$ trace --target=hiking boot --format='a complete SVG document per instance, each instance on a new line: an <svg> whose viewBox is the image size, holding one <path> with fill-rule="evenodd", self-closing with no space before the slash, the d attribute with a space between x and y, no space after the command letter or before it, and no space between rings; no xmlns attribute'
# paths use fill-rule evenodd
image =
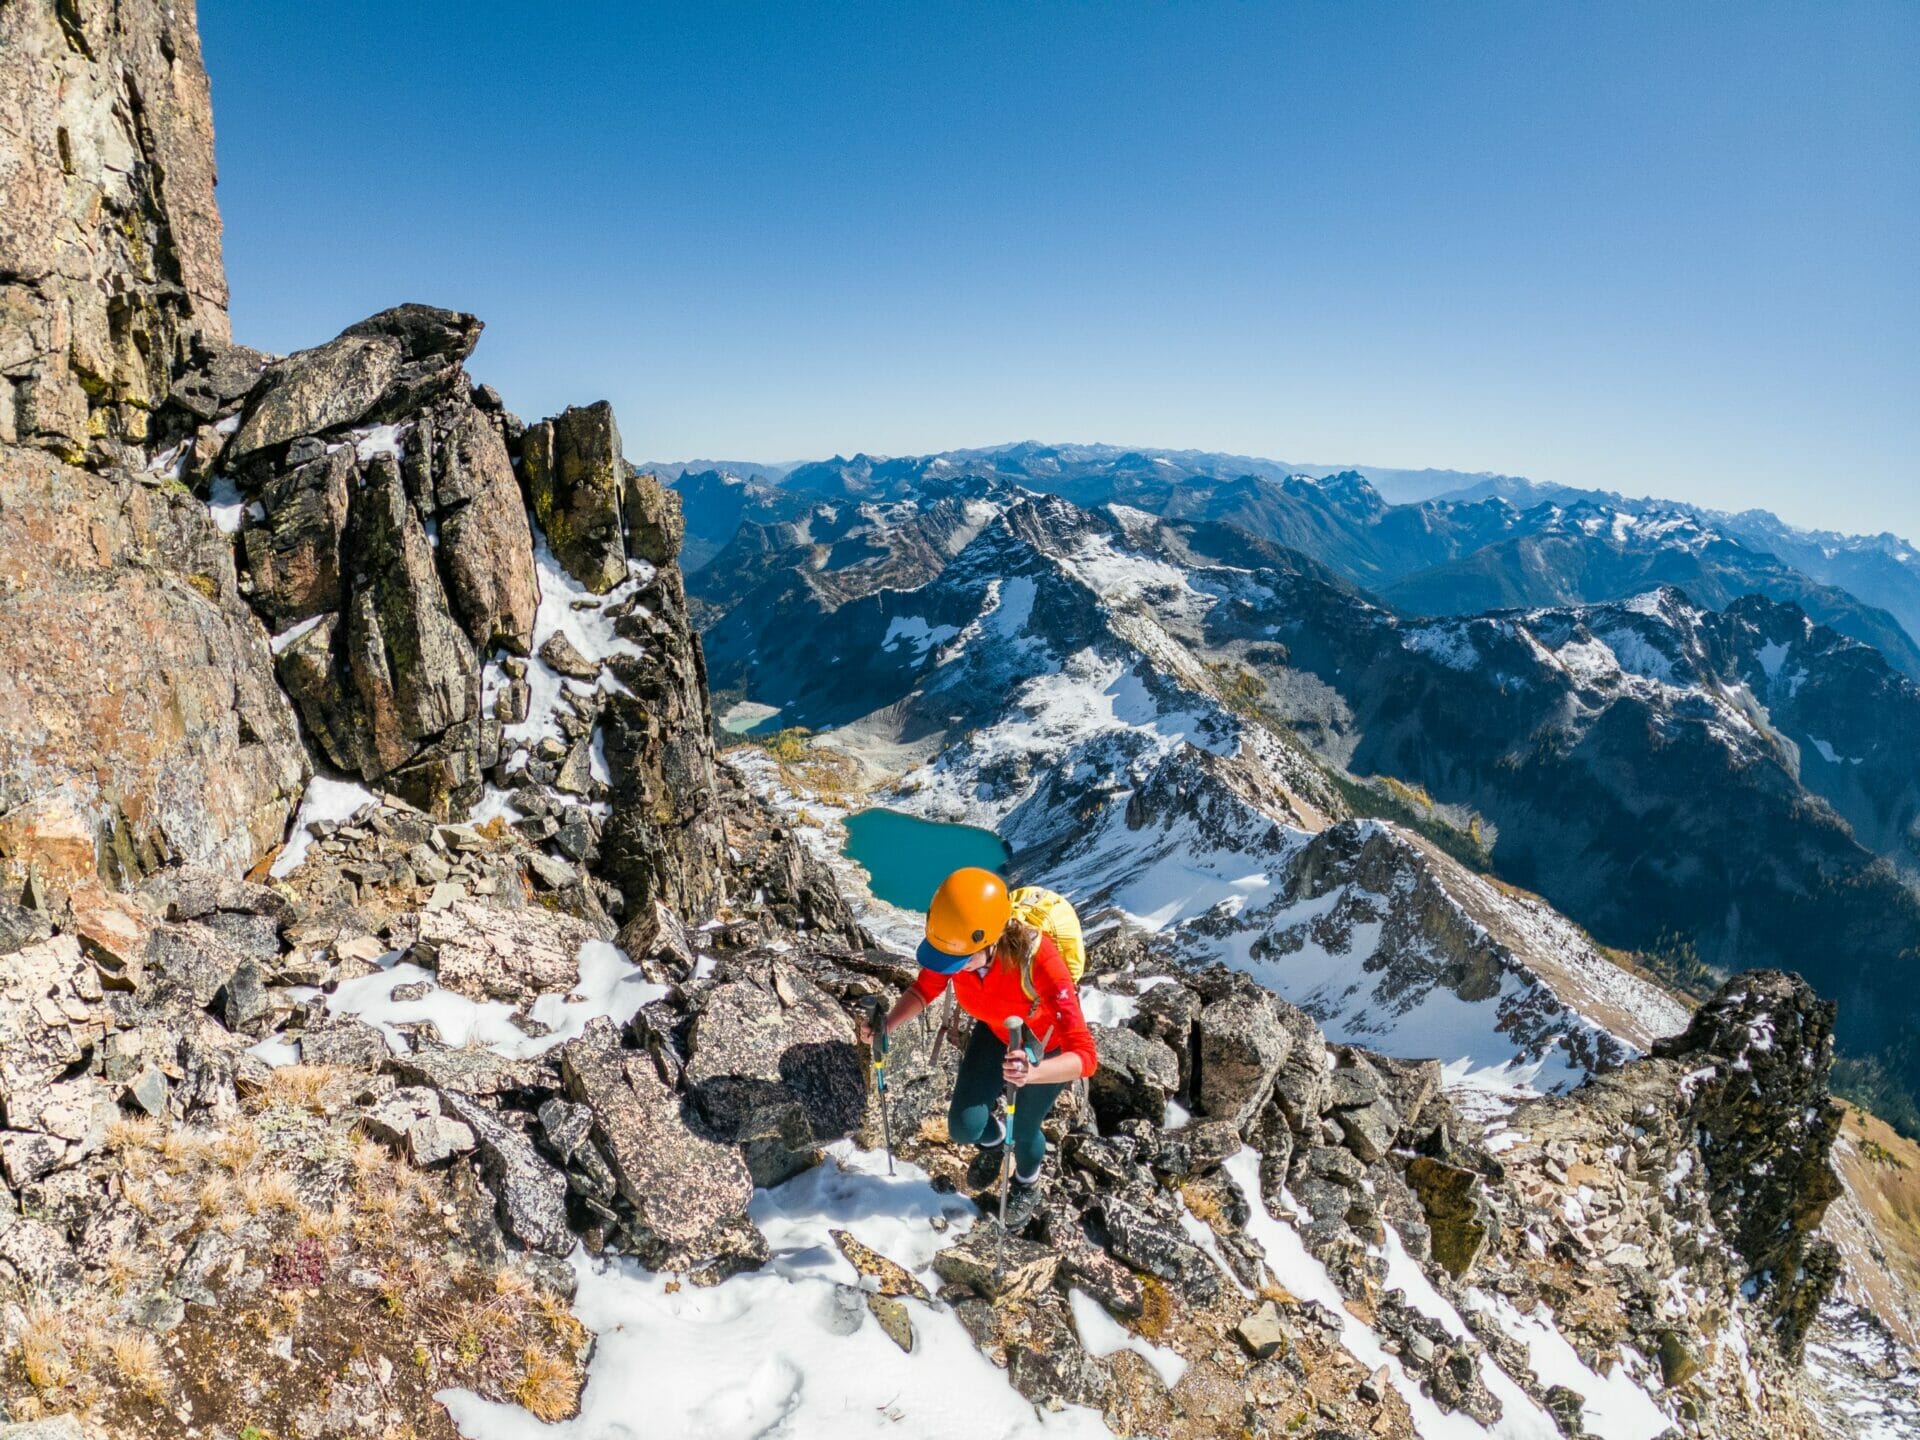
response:
<svg viewBox="0 0 1920 1440"><path fill-rule="evenodd" d="M1007 1232L1013 1235L1019 1235L1036 1213L1041 1197L1041 1188L1038 1181L1025 1182L1016 1178L1011 1181L1008 1192L1005 1221Z"/></svg>
<svg viewBox="0 0 1920 1440"><path fill-rule="evenodd" d="M983 1137L975 1155L969 1164L966 1174L967 1185L971 1190L982 1191L998 1185L1005 1151L1006 1129L1004 1118L995 1115L995 1133L990 1137Z"/></svg>

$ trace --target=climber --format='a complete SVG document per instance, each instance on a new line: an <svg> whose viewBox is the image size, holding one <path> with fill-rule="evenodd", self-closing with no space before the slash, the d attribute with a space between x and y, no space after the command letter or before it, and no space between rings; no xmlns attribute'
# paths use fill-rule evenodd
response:
<svg viewBox="0 0 1920 1440"><path fill-rule="evenodd" d="M1009 893L1003 879L985 868L955 870L939 886L928 906L924 941L916 951L921 974L883 1018L888 1033L921 1012L951 983L958 1007L973 1018L947 1117L950 1139L980 1147L968 1169L968 1184L977 1192L988 1190L1001 1172L1008 1136L994 1104L1003 1084L1018 1095L1012 1138L1013 1182L1007 1200L1008 1228L1018 1231L1032 1215L1047 1145L1040 1126L1061 1089L1095 1072L1095 1043L1082 1014L1075 982L1084 961L1078 919L1064 898L1033 886ZM1026 1043L1009 1054L1007 1020L1010 1015L1022 1018ZM862 1039L872 1040L869 1025L861 1022Z"/></svg>

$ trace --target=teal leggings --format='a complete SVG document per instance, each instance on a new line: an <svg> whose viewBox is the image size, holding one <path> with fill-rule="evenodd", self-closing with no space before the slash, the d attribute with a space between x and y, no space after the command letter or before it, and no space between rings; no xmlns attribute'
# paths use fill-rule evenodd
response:
<svg viewBox="0 0 1920 1440"><path fill-rule="evenodd" d="M955 1143L978 1144L994 1125L993 1105L1004 1089L1001 1068L1008 1049L987 1025L975 1020L964 1052L948 1113L948 1134ZM1041 1130L1042 1123L1065 1084L1030 1084L1018 1089L1013 1130L1013 1152L1017 1174L1029 1180L1036 1178L1046 1155L1046 1142Z"/></svg>

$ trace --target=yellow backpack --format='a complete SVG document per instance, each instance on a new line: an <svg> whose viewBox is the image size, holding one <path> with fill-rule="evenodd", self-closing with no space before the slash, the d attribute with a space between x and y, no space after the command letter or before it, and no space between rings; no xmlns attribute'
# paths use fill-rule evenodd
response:
<svg viewBox="0 0 1920 1440"><path fill-rule="evenodd" d="M1077 984L1085 968L1086 959L1080 922L1072 905L1062 896L1038 886L1027 886L1012 891L1010 897L1015 917L1037 928L1054 940L1071 978Z"/></svg>

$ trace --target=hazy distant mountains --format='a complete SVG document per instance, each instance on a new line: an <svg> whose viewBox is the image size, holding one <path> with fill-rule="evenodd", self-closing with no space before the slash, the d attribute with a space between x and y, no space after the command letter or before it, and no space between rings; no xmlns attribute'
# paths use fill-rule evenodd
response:
<svg viewBox="0 0 1920 1440"><path fill-rule="evenodd" d="M789 467L689 467L674 477L687 507L690 570L709 562L744 524L791 521L814 499L883 502L912 499L929 483L972 477L1000 479L1091 506L1119 503L1166 519L1216 521L1310 556L1408 613L1453 616L1499 607L1607 603L1664 584L1679 586L1697 603L1717 608L1746 593L1798 604L1817 622L1878 649L1902 672L1920 678L1920 556L1896 536L1858 537L1797 530L1764 510L1729 515L1679 503L1537 485L1524 479L1446 471L1374 471L1403 495L1457 479L1457 489L1411 503L1391 504L1370 476L1354 470L1315 476L1278 462L1206 451L1149 452L1108 447L1025 444L911 457L839 457Z"/></svg>

